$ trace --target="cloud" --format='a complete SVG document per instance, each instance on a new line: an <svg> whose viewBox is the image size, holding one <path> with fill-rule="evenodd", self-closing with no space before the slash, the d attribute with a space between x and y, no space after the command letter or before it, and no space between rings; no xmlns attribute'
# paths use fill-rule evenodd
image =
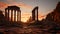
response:
<svg viewBox="0 0 60 34"><path fill-rule="evenodd" d="M13 0L5 0L9 3L13 3L15 1Z"/></svg>
<svg viewBox="0 0 60 34"><path fill-rule="evenodd" d="M12 2L13 2L13 0L7 0L5 1Z"/></svg>
<svg viewBox="0 0 60 34"><path fill-rule="evenodd" d="M13 0L5 0L9 3L11 4L9 5L17 5L21 7L26 7L31 8L31 6L26 4L22 2L17 2L18 0L17 1Z"/></svg>
<svg viewBox="0 0 60 34"><path fill-rule="evenodd" d="M10 1L9 5L8 3L0 2L0 9L4 9L8 6L16 5L17 6L21 7L21 9L24 13L24 11L29 11L27 10L31 11L32 7L32 6L25 4L21 2L20 3L16 2L15 2L12 0L6 0L9 2ZM12 2L12 3L11 4L11 2Z"/></svg>
<svg viewBox="0 0 60 34"><path fill-rule="evenodd" d="M30 5L28 5L24 3L20 2L19 6L31 8L33 7Z"/></svg>
<svg viewBox="0 0 60 34"><path fill-rule="evenodd" d="M3 9L7 7L9 5L3 2L0 2L0 9Z"/></svg>

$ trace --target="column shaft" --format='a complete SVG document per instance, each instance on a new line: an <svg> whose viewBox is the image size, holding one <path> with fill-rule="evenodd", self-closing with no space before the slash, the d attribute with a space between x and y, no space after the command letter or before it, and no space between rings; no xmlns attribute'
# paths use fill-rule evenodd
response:
<svg viewBox="0 0 60 34"><path fill-rule="evenodd" d="M11 10L11 21L13 21L13 10Z"/></svg>
<svg viewBox="0 0 60 34"><path fill-rule="evenodd" d="M14 21L16 21L16 9L14 12Z"/></svg>
<svg viewBox="0 0 60 34"><path fill-rule="evenodd" d="M8 15L7 13L8 16L7 17L9 21L9 8L8 10Z"/></svg>
<svg viewBox="0 0 60 34"><path fill-rule="evenodd" d="M38 20L38 7L37 9L37 22Z"/></svg>

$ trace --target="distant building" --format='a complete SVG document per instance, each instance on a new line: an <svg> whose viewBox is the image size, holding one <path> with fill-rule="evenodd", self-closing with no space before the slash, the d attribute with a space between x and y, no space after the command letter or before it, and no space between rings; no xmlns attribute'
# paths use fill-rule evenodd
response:
<svg viewBox="0 0 60 34"><path fill-rule="evenodd" d="M8 19L6 20L13 21L21 21L21 11L19 7L15 6L7 6L9 7L5 8L5 17Z"/></svg>
<svg viewBox="0 0 60 34"><path fill-rule="evenodd" d="M32 20L35 21L33 20L38 20L38 7L35 7L32 11Z"/></svg>

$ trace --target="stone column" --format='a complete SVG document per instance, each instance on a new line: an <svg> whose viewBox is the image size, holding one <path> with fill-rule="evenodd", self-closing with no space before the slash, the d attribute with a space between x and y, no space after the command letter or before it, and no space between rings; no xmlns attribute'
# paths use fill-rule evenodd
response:
<svg viewBox="0 0 60 34"><path fill-rule="evenodd" d="M13 10L11 10L11 21L13 21Z"/></svg>
<svg viewBox="0 0 60 34"><path fill-rule="evenodd" d="M19 9L18 13L19 17L18 15L18 21L21 21L21 11Z"/></svg>
<svg viewBox="0 0 60 34"><path fill-rule="evenodd" d="M14 10L14 21L16 21L16 10Z"/></svg>
<svg viewBox="0 0 60 34"><path fill-rule="evenodd" d="M7 18L9 21L9 8L8 11L8 13L7 16L8 14Z"/></svg>
<svg viewBox="0 0 60 34"><path fill-rule="evenodd" d="M33 9L32 14L32 19L34 22L35 18L35 9Z"/></svg>
<svg viewBox="0 0 60 34"><path fill-rule="evenodd" d="M37 22L38 20L38 7L37 9Z"/></svg>

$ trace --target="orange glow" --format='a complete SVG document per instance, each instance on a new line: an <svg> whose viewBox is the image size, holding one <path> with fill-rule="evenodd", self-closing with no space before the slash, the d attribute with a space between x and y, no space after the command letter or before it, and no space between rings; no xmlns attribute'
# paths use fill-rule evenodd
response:
<svg viewBox="0 0 60 34"><path fill-rule="evenodd" d="M24 13L23 15L22 13L21 21L23 22L27 22L28 18L29 19L31 15L30 13ZM38 18L39 20L43 20L41 19L45 18L45 16L39 15Z"/></svg>
<svg viewBox="0 0 60 34"><path fill-rule="evenodd" d="M30 17L31 16L31 12L33 8L32 6L24 4L25 3L19 3L21 4L14 2L12 4L8 4L1 2L0 1L0 6L1 8L0 9L5 8L9 5L14 5L19 6L22 13L20 14L22 14L21 17L21 21L23 22L27 22L27 21ZM38 18L40 19L38 20L42 20L45 16L43 16L39 14ZM11 0L11 1L12 1L13 0ZM10 15L10 17L11 17L11 16Z"/></svg>
<svg viewBox="0 0 60 34"><path fill-rule="evenodd" d="M41 15L38 16L39 20L45 19L45 16L39 16Z"/></svg>
<svg viewBox="0 0 60 34"><path fill-rule="evenodd" d="M27 22L27 21L31 15L30 13L23 13L21 17L21 21L23 22Z"/></svg>
<svg viewBox="0 0 60 34"><path fill-rule="evenodd" d="M23 22L27 22L28 18L26 17L23 18L23 16L21 20Z"/></svg>
<svg viewBox="0 0 60 34"><path fill-rule="evenodd" d="M1 2L0 3L0 8L2 9L7 7L8 5L8 4Z"/></svg>

